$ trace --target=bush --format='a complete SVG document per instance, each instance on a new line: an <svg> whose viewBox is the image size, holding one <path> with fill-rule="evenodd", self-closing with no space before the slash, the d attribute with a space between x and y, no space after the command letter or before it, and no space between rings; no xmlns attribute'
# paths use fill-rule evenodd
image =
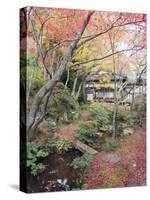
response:
<svg viewBox="0 0 150 200"><path fill-rule="evenodd" d="M119 147L119 143L117 139L107 139L106 143L103 145L102 150L105 151L113 151L117 148Z"/></svg>
<svg viewBox="0 0 150 200"><path fill-rule="evenodd" d="M126 137L132 134L132 128L124 128L121 134L121 137L125 138Z"/></svg>
<svg viewBox="0 0 150 200"><path fill-rule="evenodd" d="M92 121L86 121L84 122L80 122L77 128L74 133L74 134L79 140L84 142L88 144L89 143L91 142L92 136L94 136L97 131L97 126L96 128L97 123Z"/></svg>
<svg viewBox="0 0 150 200"><path fill-rule="evenodd" d="M92 155L86 153L84 154L80 157L77 157L72 161L71 166L75 169L79 169L77 168L85 170L89 165L92 158Z"/></svg>
<svg viewBox="0 0 150 200"><path fill-rule="evenodd" d="M67 116L68 120L73 120L73 116L72 112L67 112Z"/></svg>
<svg viewBox="0 0 150 200"><path fill-rule="evenodd" d="M91 114L91 120L94 119L98 122L98 128L101 130L108 130L109 125L111 124L110 119L110 113L103 108L92 108L89 110Z"/></svg>
<svg viewBox="0 0 150 200"><path fill-rule="evenodd" d="M44 148L42 145L33 143L34 142L28 142L27 145L27 152L28 153L24 152L24 163L30 170L31 174L35 176L36 175L39 173L43 172L45 168L45 166L41 163L39 163L39 161L40 159L45 157L49 155L48 149Z"/></svg>
<svg viewBox="0 0 150 200"><path fill-rule="evenodd" d="M69 91L67 89L63 89L63 90L57 86L56 87L54 90L50 105L52 106L50 107L58 108L56 107L60 108L60 107L64 110L62 111L66 110L65 111L72 109L76 110L78 107L78 106L74 99L71 95Z"/></svg>
<svg viewBox="0 0 150 200"><path fill-rule="evenodd" d="M133 106L133 110L134 110L141 113L145 113L146 111L146 95L139 95L141 96L137 96L135 99L134 105Z"/></svg>
<svg viewBox="0 0 150 200"><path fill-rule="evenodd" d="M73 145L72 144L67 138L64 137L62 138L56 142L56 149L57 147L58 151L65 152L70 151L68 150L72 149Z"/></svg>
<svg viewBox="0 0 150 200"><path fill-rule="evenodd" d="M131 126L136 123L138 122L138 113L135 111L128 110L124 110L120 108L119 107L117 114L116 120L118 124L117 128L118 127L119 129L119 126L123 123L128 125L126 126Z"/></svg>

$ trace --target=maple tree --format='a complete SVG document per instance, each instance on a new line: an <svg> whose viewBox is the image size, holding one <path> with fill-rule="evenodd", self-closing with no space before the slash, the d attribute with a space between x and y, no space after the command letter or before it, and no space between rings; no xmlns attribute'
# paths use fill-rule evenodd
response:
<svg viewBox="0 0 150 200"><path fill-rule="evenodd" d="M105 12L93 11L46 8L35 8L29 7L21 11L21 15L22 19L26 18L26 23L21 26L22 39L21 43L23 47L24 45L23 37L24 39L27 35L27 43L28 53L34 57L32 64L32 68L27 86L28 98L29 99L33 83L33 78L36 68L37 62L41 67L41 72L44 78L44 85L42 85L36 93L30 105L29 104L30 110L28 114L28 137L32 138L34 130L42 120L45 114L48 102L52 94L52 91L66 69L68 73L68 80L66 80L66 87L69 80L69 70L73 69L78 73L74 81L74 86L72 92L72 94L77 100L83 83L79 87L76 95L75 93L76 85L79 75L86 75L91 71L104 69L111 72L118 73L116 72L125 73L130 70L132 64L136 62L137 66L141 66L139 71L142 72L142 66L145 62L144 52L146 48L146 14L138 14L115 12ZM36 121L36 116L43 102L44 100L44 109L40 118ZM21 51L23 55L25 51Z"/></svg>

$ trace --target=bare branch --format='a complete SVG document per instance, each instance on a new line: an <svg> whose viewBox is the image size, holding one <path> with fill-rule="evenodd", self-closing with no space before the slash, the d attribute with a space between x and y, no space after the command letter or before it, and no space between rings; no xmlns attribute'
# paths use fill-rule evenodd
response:
<svg viewBox="0 0 150 200"><path fill-rule="evenodd" d="M113 53L112 53L100 58L96 58L84 61L76 63L70 66L71 67L73 67L79 65L88 63L96 61L102 60L117 54L130 51L138 51L143 49L145 47L137 48L139 49L135 48L134 50L134 46L133 48L124 49L119 51L117 51Z"/></svg>
<svg viewBox="0 0 150 200"><path fill-rule="evenodd" d="M127 23L116 25L114 25L116 22L113 23L110 28L107 29L102 32L89 36L88 37L88 38L80 43L79 42L78 48L91 40L96 38L106 33L115 28L120 27L126 26L129 25L139 25L139 23L141 23L146 22L144 20L140 20L140 21L129 22Z"/></svg>
<svg viewBox="0 0 150 200"><path fill-rule="evenodd" d="M48 74L50 74L48 69L44 61L44 58L41 46L40 45L37 34L35 27L34 21L31 19L31 23L33 31L33 35L35 40L38 52L43 65L43 66Z"/></svg>

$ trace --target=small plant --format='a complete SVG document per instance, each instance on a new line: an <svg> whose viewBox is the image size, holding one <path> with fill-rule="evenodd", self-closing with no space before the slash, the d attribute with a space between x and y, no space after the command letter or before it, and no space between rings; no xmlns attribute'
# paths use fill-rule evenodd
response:
<svg viewBox="0 0 150 200"><path fill-rule="evenodd" d="M133 111L134 110L140 113L142 112L144 114L146 111L146 95L140 95L136 97L135 100L133 107Z"/></svg>
<svg viewBox="0 0 150 200"><path fill-rule="evenodd" d="M126 110L122 110L120 107L117 113L117 122L120 123L128 123L128 125L134 125L132 124L137 123L138 119L138 113L136 111Z"/></svg>
<svg viewBox="0 0 150 200"><path fill-rule="evenodd" d="M35 176L36 175L39 173L43 172L45 168L45 166L41 163L39 161L40 159L45 157L49 155L48 149L47 149L42 145L31 142L28 142L26 147L25 148L24 152L22 156L22 164L28 168L30 169L30 173Z"/></svg>
<svg viewBox="0 0 150 200"><path fill-rule="evenodd" d="M105 151L113 151L117 148L119 147L119 143L117 139L108 139L104 145L103 144L102 150Z"/></svg>
<svg viewBox="0 0 150 200"><path fill-rule="evenodd" d="M86 153L84 154L80 157L77 157L72 161L71 166L75 169L79 169L77 168L85 170L89 165L92 158L93 157L89 154Z"/></svg>
<svg viewBox="0 0 150 200"><path fill-rule="evenodd" d="M93 137L97 131L97 128L95 122L91 121L88 121L84 122L80 122L79 126L77 128L74 133L75 136L80 140L88 144L89 143L93 140L90 139L92 139L92 135Z"/></svg>
<svg viewBox="0 0 150 200"><path fill-rule="evenodd" d="M72 150L72 146L73 147L71 142L65 137L62 138L56 142L56 147L58 150L59 151L66 152L70 150L71 148Z"/></svg>
<svg viewBox="0 0 150 200"><path fill-rule="evenodd" d="M121 137L126 138L124 137L128 137L131 133L132 135L132 128L127 128L123 129L123 130L121 134Z"/></svg>
<svg viewBox="0 0 150 200"><path fill-rule="evenodd" d="M73 116L72 112L68 112L67 115L68 120L73 120Z"/></svg>
<svg viewBox="0 0 150 200"><path fill-rule="evenodd" d="M43 172L45 169L45 165L41 163L37 164L36 164L33 162L28 161L27 163L27 167L30 167L31 171L31 173L34 177L35 176L39 173Z"/></svg>
<svg viewBox="0 0 150 200"><path fill-rule="evenodd" d="M97 126L99 130L106 131L109 129L109 125L111 124L111 120L110 115L111 113L107 111L105 107L97 107L99 108L92 107L94 108L90 108L89 111L91 115L91 120L95 119L93 120L97 121Z"/></svg>

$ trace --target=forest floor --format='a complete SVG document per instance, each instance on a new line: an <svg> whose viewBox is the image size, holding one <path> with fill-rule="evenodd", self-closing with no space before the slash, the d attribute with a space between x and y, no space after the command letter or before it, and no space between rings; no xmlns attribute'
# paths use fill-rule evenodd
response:
<svg viewBox="0 0 150 200"><path fill-rule="evenodd" d="M133 133L129 136L123 139L120 139L119 146L116 150L107 152L106 151L102 151L94 155L89 167L86 171L83 178L85 183L83 189L109 188L116 187L135 186L142 185L142 186L146 185L146 123L144 119L141 124L133 126ZM75 138L73 135L73 133L77 126L79 122L75 121L70 124L63 127L63 126L58 128L58 136L63 136L68 138L72 142L74 142ZM82 120L88 118L88 113L82 113ZM117 160L114 163L113 160Z"/></svg>
<svg viewBox="0 0 150 200"><path fill-rule="evenodd" d="M142 125L143 126L136 125L134 126L132 135L129 136L125 139L120 140L120 143L119 148L112 152L101 152L95 155L85 175L86 189L99 188L121 187L128 186L135 186L142 185L142 186L146 185L146 124L144 119ZM119 161L115 163L111 163L103 159L108 155L114 155L118 156L119 160Z"/></svg>

